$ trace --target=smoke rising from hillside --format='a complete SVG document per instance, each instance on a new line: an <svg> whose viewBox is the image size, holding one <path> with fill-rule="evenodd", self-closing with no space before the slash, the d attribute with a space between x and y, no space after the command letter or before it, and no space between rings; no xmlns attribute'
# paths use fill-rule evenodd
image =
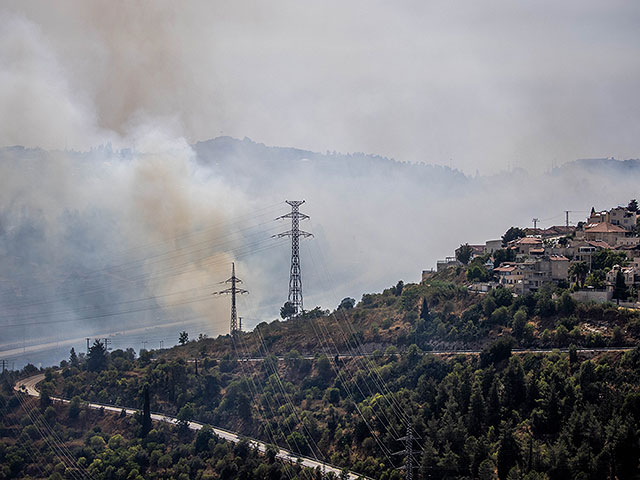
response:
<svg viewBox="0 0 640 480"><path fill-rule="evenodd" d="M2 117L0 145L18 144L46 148L89 148L107 139L126 143L136 126L160 124L174 137L184 137L191 143L224 134L240 138L246 136L273 145L293 145L313 150L364 151L411 161L445 164L470 172L499 172L509 165L541 171L553 164L576 158L612 156L626 158L637 156L640 98L637 93L640 6L633 2L547 1L532 6L497 0L490 9L475 2L370 2L364 3L282 1L273 6L249 1L229 2L86 2L65 0L57 2L3 2L0 35L0 106L15 115Z"/></svg>
<svg viewBox="0 0 640 480"><path fill-rule="evenodd" d="M234 259L251 295L242 304L248 326L275 316L286 297L289 249L285 242L268 244L270 235L289 226L268 221L288 211L284 199L307 199L302 210L313 218L302 226L316 235L301 244L306 306L334 307L344 296L379 290L401 279L412 281L459 245L499 237L510 225L525 225L535 216L546 226L564 222L563 210L572 210L572 222L581 221L590 207L607 208L639 196L637 171L620 173L617 167L597 172L579 166L543 173L551 165L583 156L637 156L639 116L637 7L622 3L613 9L582 1L577 9L549 2L535 10L499 1L500 16L473 1L456 7L447 2L420 4L276 4L196 2L183 3L33 2L5 2L0 10L0 108L0 146L23 145L44 150L3 149L0 170L0 308L10 323L27 324L2 340L9 343L23 336L43 335L42 319L69 320L63 328L83 335L96 325L116 328L197 317L207 319L212 334L227 332L227 301L196 300L220 288ZM296 145L314 150L369 151L410 161L449 165L432 167L361 155L320 154L222 138L197 144L222 132L241 138L246 135L272 145ZM532 170L495 174L514 165ZM467 177L453 167L483 175ZM133 311L125 315L110 315L119 309Z"/></svg>

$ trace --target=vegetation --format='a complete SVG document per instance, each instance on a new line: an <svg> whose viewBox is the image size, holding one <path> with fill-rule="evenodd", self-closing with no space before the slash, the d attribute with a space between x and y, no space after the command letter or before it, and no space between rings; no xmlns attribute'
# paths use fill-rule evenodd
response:
<svg viewBox="0 0 640 480"><path fill-rule="evenodd" d="M461 262L462 264L467 265L471 258L473 252L473 248L468 244L460 245L459 249L457 250L456 255L457 260Z"/></svg>
<svg viewBox="0 0 640 480"><path fill-rule="evenodd" d="M234 345L229 336L198 339L164 351L146 352L137 358L132 350L108 352L96 341L85 358L72 351L59 370L47 370L37 407L40 415L60 422L60 438L67 442L73 458L98 478L152 478L275 478L303 476L299 470L286 474L272 451L263 458L250 448L221 443L211 432L193 436L185 426L193 419L228 429L383 480L399 480L398 459L388 454L403 449L402 437L409 419L416 434L419 478L560 479L635 478L640 457L640 349L602 353L582 353L578 347L635 345L640 334L640 314L613 306L575 303L567 290L546 284L539 292L515 297L503 287L482 295L470 293L463 285L466 270L484 265L488 258L476 257L467 268L434 275L424 284L398 283L378 294L365 294L359 303L346 297L333 313L317 307L286 321L259 324L252 333L240 333ZM17 428L5 426L0 452L5 477L33 475L38 461L29 462L15 439ZM82 406L86 400L140 408L143 412L134 419L99 417ZM33 449L43 452L42 476L72 477L64 464L58 468L57 453L34 434ZM150 425L149 411L161 411L179 418L177 427ZM26 430L31 417L19 417L16 401L3 396L3 404ZM545 354L517 352L529 347L569 349ZM49 399L55 395L73 399L67 407L52 406ZM456 349L482 349L481 355L454 354ZM368 352L370 356L336 356L337 352ZM429 354L433 349L454 351L445 357ZM26 376L38 371L30 365L21 373ZM9 392L14 378L6 378L4 391ZM23 459L12 471L15 454ZM136 455L148 458L138 465ZM247 355L261 360L246 362Z"/></svg>
<svg viewBox="0 0 640 480"><path fill-rule="evenodd" d="M77 400L67 406L51 405L43 410L36 400L0 394L0 408L4 412L0 417L0 478L47 478L56 480L80 478L141 480L146 479L247 479L310 478L312 473L303 473L301 466L275 461L277 450L271 446L264 456L246 441L236 444L223 441L208 427L196 433L179 429L157 422L143 439L138 435L139 423L136 418L106 414L100 411L86 408Z"/></svg>
<svg viewBox="0 0 640 480"><path fill-rule="evenodd" d="M502 247L506 247L509 242L526 236L526 232L522 229L518 227L510 227L505 233L502 237Z"/></svg>

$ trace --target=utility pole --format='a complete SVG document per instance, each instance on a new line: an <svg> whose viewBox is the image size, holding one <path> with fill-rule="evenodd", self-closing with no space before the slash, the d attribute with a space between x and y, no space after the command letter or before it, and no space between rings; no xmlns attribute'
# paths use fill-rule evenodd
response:
<svg viewBox="0 0 640 480"><path fill-rule="evenodd" d="M87 355L89 354L90 346L90 338L87 337L86 339L87 345Z"/></svg>
<svg viewBox="0 0 640 480"><path fill-rule="evenodd" d="M145 350L146 350L146 344L149 342L145 341L143 341L141 342L143 347L141 348Z"/></svg>
<svg viewBox="0 0 640 480"><path fill-rule="evenodd" d="M299 252L299 245L300 237L312 237L312 234L299 229L299 221L311 218L304 214L299 212L299 206L306 202L304 201L290 201L286 201L291 207L291 212L276 219L282 219L291 218L291 229L287 231L273 236L278 238L287 237L291 237L291 261L288 300L294 308L294 315L303 312L302 279Z"/></svg>
<svg viewBox="0 0 640 480"><path fill-rule="evenodd" d="M411 422L409 422L407 426L407 431L406 435L396 440L400 441L404 441L405 449L399 452L394 453L394 455L405 455L405 465L400 468L405 470L405 480L413 480L413 468L414 470L413 461L413 443L414 439Z"/></svg>
<svg viewBox="0 0 640 480"><path fill-rule="evenodd" d="M160 340L159 344L159 348L162 349L163 347L164 341L162 340Z"/></svg>
<svg viewBox="0 0 640 480"><path fill-rule="evenodd" d="M566 219L566 227L569 227L569 215L570 211L565 211Z"/></svg>
<svg viewBox="0 0 640 480"><path fill-rule="evenodd" d="M238 328L236 302L236 294L248 294L248 291L237 287L237 283L243 283L240 279L235 276L235 263L232 263L232 277L222 283L230 283L231 287L227 289L212 293L215 295L231 294L232 299L231 306L230 335L235 338L239 330Z"/></svg>
<svg viewBox="0 0 640 480"><path fill-rule="evenodd" d="M1 362L2 362L2 374L4 374L6 366L7 361L3 359Z"/></svg>
<svg viewBox="0 0 640 480"><path fill-rule="evenodd" d="M533 218L532 221L534 226L534 230L536 230L537 226L537 222L540 220L537 218Z"/></svg>
<svg viewBox="0 0 640 480"><path fill-rule="evenodd" d="M104 341L105 351L107 351L109 350L109 346L108 346L111 341L109 338L104 338Z"/></svg>

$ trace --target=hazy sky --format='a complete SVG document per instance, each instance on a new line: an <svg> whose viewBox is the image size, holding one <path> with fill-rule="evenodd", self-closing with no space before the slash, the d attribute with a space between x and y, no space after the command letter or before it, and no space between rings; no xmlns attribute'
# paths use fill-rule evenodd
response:
<svg viewBox="0 0 640 480"><path fill-rule="evenodd" d="M154 2L4 1L0 9L0 106L4 114L0 124L0 145L20 144L50 148L85 148L109 139L126 144L151 127L192 142L224 134L270 144L314 149L377 153L403 160L452 165L467 172L490 172L517 165L537 170L580 157L614 156L618 158L640 157L640 3L625 1L557 1L518 2L502 1L330 2L283 1L265 2Z"/></svg>

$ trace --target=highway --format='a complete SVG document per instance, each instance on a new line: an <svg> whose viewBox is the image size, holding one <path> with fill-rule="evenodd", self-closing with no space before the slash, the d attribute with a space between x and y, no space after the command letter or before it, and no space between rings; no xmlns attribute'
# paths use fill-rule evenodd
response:
<svg viewBox="0 0 640 480"><path fill-rule="evenodd" d="M285 461L296 463L300 462L303 466L314 469L318 467L339 476L342 471L339 467L290 452L290 451L280 448L277 457ZM228 430L222 428L209 425L215 433L221 438L231 442L238 443L242 439L247 439L251 445L258 448L260 452L265 452L267 447L265 443L255 439L251 439ZM18 381L13 387L16 392L24 393L34 397L39 397L40 395L36 387L38 383L44 380L45 374L41 373ZM124 410L127 415L132 415L140 410L120 406L108 405L89 402L84 402L88 408L97 409L104 408L105 411L111 412L119 414ZM177 418L157 413L152 413L151 417L153 421L173 424L177 424ZM202 429L206 424L195 422L188 422L188 428L195 431ZM367 477L350 471L348 475L349 480L366 479ZM69 403L69 400L56 397L51 397L52 401L63 403Z"/></svg>

